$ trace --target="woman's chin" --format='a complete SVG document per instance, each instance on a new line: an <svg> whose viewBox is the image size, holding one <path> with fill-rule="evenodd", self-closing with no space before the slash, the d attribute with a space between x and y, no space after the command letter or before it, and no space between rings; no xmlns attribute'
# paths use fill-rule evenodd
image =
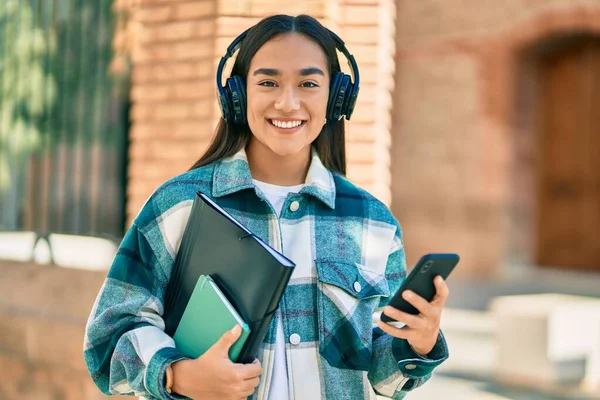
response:
<svg viewBox="0 0 600 400"><path fill-rule="evenodd" d="M273 144L269 144L268 147L271 151L273 153L278 156L283 157L292 157L298 155L305 154L310 146L309 144L303 144L305 143L300 144L282 143L275 143Z"/></svg>

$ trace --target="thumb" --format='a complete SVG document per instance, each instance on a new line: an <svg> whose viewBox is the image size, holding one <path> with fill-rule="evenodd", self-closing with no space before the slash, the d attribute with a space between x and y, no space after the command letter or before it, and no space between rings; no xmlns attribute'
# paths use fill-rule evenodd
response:
<svg viewBox="0 0 600 400"><path fill-rule="evenodd" d="M237 341L241 334L241 329L240 325L235 325L232 329L224 333L221 337L217 343L218 348L228 356L229 350L233 344Z"/></svg>

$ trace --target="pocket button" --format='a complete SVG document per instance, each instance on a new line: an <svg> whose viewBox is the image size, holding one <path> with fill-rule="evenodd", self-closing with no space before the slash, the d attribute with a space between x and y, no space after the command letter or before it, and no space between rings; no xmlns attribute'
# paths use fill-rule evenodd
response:
<svg viewBox="0 0 600 400"><path fill-rule="evenodd" d="M362 290L362 286L361 286L360 282L356 281L353 285L354 290L358 293L359 292Z"/></svg>
<svg viewBox="0 0 600 400"><path fill-rule="evenodd" d="M301 341L300 335L296 333L293 334L289 336L291 337L289 339L291 344L296 345L298 345Z"/></svg>

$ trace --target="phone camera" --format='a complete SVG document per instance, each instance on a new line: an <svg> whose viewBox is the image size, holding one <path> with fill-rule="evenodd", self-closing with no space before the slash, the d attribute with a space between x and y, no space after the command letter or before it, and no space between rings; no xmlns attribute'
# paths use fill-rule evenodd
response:
<svg viewBox="0 0 600 400"><path fill-rule="evenodd" d="M424 265L421 270L421 273L425 273L433 266L434 262L432 261L427 261Z"/></svg>

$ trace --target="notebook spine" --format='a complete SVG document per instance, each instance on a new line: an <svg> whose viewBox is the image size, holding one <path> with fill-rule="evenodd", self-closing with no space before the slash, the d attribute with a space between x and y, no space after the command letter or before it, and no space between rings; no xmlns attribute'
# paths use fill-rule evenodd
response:
<svg viewBox="0 0 600 400"><path fill-rule="evenodd" d="M170 316L174 311L174 306L178 304L179 300L183 294L183 290L174 290L178 287L181 287L180 283L184 275L184 266L189 265L189 261L193 253L195 239L197 235L200 225L200 221L191 218L195 215L200 215L198 209L204 206L204 204L196 200L193 204L185 230L182 239L178 253L177 253L168 288L167 295L165 302L165 314L167 314L167 321L171 323L165 325L165 331L169 334L173 334L180 320L174 320ZM191 296L191 293L187 293L186 296Z"/></svg>

